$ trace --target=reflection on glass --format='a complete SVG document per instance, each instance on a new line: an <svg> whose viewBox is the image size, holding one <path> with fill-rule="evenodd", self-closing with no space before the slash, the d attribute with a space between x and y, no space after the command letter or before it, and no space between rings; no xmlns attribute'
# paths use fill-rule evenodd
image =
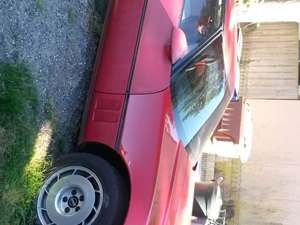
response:
<svg viewBox="0 0 300 225"><path fill-rule="evenodd" d="M183 12L180 26L186 35L189 51L191 51L208 39L210 35L214 33L221 25L222 19L222 14L223 0L185 0Z"/></svg>
<svg viewBox="0 0 300 225"><path fill-rule="evenodd" d="M207 48L204 53L195 60L180 73L175 76L172 80L171 85L172 96L174 116L177 129L180 138L185 145L187 145L200 129L217 107L223 98L225 90L224 85L225 82L223 60L221 52L221 44L216 41L213 45Z"/></svg>

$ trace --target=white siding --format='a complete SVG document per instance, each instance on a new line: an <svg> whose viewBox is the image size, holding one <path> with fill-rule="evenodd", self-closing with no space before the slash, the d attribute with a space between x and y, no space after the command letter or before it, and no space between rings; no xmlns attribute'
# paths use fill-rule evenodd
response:
<svg viewBox="0 0 300 225"><path fill-rule="evenodd" d="M298 23L290 23L262 23L257 27L254 25L243 25L243 49L240 70L241 74L240 83L240 95L250 99L298 99L298 27Z"/></svg>

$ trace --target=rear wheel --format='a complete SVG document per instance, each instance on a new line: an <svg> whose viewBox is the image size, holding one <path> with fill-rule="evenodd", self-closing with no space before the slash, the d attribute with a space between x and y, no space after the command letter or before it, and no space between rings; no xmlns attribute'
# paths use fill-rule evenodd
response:
<svg viewBox="0 0 300 225"><path fill-rule="evenodd" d="M128 204L128 200L129 194L128 189L123 179L119 174L118 171L107 162L102 159L90 154L80 153L70 155L59 161L46 179L45 182L38 195L37 204L37 224L46 225L52 224L61 225L119 225L123 222Z"/></svg>

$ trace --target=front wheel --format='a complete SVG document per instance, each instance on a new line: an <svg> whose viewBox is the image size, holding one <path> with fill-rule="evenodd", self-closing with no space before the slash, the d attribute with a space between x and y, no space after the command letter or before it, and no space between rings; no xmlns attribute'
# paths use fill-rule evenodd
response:
<svg viewBox="0 0 300 225"><path fill-rule="evenodd" d="M70 155L59 161L46 179L38 195L37 202L37 224L46 225L52 224L61 225L119 225L123 222L128 204L128 200L129 194L128 189L123 179L119 174L117 170L104 160L93 155L82 153Z"/></svg>

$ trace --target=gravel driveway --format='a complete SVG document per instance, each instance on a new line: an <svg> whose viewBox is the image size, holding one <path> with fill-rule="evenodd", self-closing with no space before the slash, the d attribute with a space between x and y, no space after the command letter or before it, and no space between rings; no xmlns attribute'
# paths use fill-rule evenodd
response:
<svg viewBox="0 0 300 225"><path fill-rule="evenodd" d="M50 104L55 120L56 132L54 143L58 142L62 143L62 151L66 152L70 150L74 142L83 108L90 76L93 65L104 13L105 11L105 0L0 0L0 62L17 63L25 63L31 71L37 87L40 102L39 106L40 112L38 116L40 121L44 121L47 116L45 109L49 109Z"/></svg>

